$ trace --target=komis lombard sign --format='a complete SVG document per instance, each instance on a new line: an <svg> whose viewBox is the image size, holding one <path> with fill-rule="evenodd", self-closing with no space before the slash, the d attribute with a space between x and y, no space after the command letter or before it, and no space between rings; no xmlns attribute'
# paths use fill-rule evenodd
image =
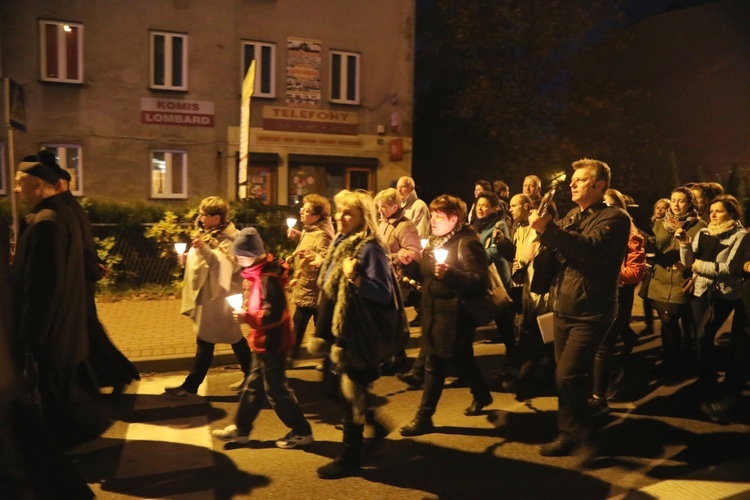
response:
<svg viewBox="0 0 750 500"><path fill-rule="evenodd" d="M141 123L157 125L170 125L204 127L214 127L214 103L209 101L198 101L152 98L141 98Z"/></svg>

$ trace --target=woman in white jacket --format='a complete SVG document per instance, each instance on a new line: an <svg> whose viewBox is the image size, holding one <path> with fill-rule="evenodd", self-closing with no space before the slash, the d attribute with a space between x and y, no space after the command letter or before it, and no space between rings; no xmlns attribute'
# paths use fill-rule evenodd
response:
<svg viewBox="0 0 750 500"><path fill-rule="evenodd" d="M747 233L741 223L742 217L742 209L737 199L730 195L719 195L710 202L710 224L701 230L691 239L685 231L678 229L675 233L675 237L680 243L680 257L682 264L693 272L694 285L690 305L696 327L696 338L699 369L698 386L701 396L704 401L713 396L717 381L714 340L716 333L734 309L738 298L741 284L740 279L730 271L730 267L737 254L740 243Z"/></svg>
<svg viewBox="0 0 750 500"><path fill-rule="evenodd" d="M197 346L193 367L181 386L165 388L165 395L174 398L188 398L195 395L213 361L214 347L217 343L230 343L245 376L250 372L251 352L238 324L233 320L232 309L225 299L230 295L242 292L242 281L232 248L238 232L233 223L227 220L229 205L219 197L212 196L204 199L199 206L198 229L193 236L190 250L187 255L182 293L182 314L190 317L193 321ZM237 389L240 384L236 384L231 387Z"/></svg>

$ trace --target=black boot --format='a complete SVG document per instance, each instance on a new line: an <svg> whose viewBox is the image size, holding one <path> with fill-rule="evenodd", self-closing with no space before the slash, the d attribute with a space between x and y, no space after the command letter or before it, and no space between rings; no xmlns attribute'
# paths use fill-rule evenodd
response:
<svg viewBox="0 0 750 500"><path fill-rule="evenodd" d="M338 479L358 474L361 462L360 455L363 445L363 431L364 425L359 425L349 422L344 422L343 452L330 463L317 469L318 476L323 479Z"/></svg>

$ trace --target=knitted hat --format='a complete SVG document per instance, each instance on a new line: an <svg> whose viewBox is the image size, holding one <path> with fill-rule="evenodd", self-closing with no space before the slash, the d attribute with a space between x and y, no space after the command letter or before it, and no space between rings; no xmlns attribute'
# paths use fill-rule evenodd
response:
<svg viewBox="0 0 750 500"><path fill-rule="evenodd" d="M257 230L253 227L248 227L241 230L234 242L234 251L236 255L255 258L265 253L264 244Z"/></svg>
<svg viewBox="0 0 750 500"><path fill-rule="evenodd" d="M19 165L18 170L32 176L39 178L52 185L56 184L61 178L57 171L51 167L39 162L37 156L31 155L23 158Z"/></svg>

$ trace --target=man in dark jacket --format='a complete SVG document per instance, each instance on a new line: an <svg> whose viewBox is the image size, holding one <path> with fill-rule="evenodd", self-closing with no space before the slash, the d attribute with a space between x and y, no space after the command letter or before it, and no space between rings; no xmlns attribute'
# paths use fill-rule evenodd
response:
<svg viewBox="0 0 750 500"><path fill-rule="evenodd" d="M617 312L617 290L620 268L626 251L631 221L626 211L607 205L604 201L604 192L608 189L611 176L609 166L597 160L583 159L573 163L574 173L570 182L572 201L577 204L557 225L549 223L552 216L533 213L529 220L531 227L539 233L541 243L557 252L562 265L553 284L556 297L554 308L555 357L557 362L556 379L558 394L558 438L539 449L542 456L564 456L574 453L580 454L583 462L588 462L597 455L589 420L588 397L590 393L589 382L597 349L614 320Z"/></svg>

